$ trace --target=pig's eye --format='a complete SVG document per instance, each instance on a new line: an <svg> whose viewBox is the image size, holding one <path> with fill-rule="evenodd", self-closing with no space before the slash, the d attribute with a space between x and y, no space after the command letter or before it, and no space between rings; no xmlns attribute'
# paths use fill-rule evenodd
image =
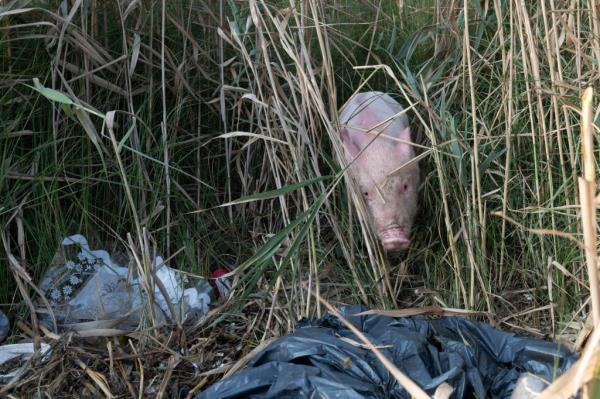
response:
<svg viewBox="0 0 600 399"><path fill-rule="evenodd" d="M408 184L404 184L403 189L405 191L409 190L408 189Z"/></svg>
<svg viewBox="0 0 600 399"><path fill-rule="evenodd" d="M368 199L369 197L369 193L367 192L363 192L363 195L365 199Z"/></svg>

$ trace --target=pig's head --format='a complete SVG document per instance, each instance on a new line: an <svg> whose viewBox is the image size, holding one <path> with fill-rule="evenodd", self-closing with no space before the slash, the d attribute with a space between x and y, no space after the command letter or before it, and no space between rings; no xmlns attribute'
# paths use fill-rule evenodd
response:
<svg viewBox="0 0 600 399"><path fill-rule="evenodd" d="M346 160L350 162L356 158L349 171L359 187L370 212L372 225L387 252L396 252L407 249L410 245L410 233L417 208L417 191L419 183L419 170L416 162L404 165L414 158L414 151L411 145L410 128L402 123L393 123L384 128L374 129L373 134L382 133L371 143L375 136L364 132L377 124L378 117L372 118L368 117L358 119L363 128L358 128L350 123L342 127L341 136L344 147ZM384 135L390 136L395 139L385 138Z"/></svg>

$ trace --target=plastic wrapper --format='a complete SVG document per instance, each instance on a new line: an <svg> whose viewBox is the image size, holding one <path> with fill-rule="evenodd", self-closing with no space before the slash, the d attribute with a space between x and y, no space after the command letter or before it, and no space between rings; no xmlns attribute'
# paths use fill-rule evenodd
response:
<svg viewBox="0 0 600 399"><path fill-rule="evenodd" d="M175 321L167 302L172 304L178 321L186 321L195 319L208 312L208 308L211 301L212 288L206 280L198 278L194 279L167 266L161 257L157 256L154 261L156 267L155 278L161 281L167 294L165 298L156 284L152 299L144 290L136 269L128 267L129 260L125 257L115 260L106 250L91 250L86 239L81 235L74 235L64 239L60 248L39 285L52 307L52 311L60 325L69 329L111 328L129 330L136 328L144 318L148 319L149 311L152 310L154 326ZM46 315L41 318L46 324L51 325L50 316ZM40 303L39 308L44 309L44 305Z"/></svg>
<svg viewBox="0 0 600 399"><path fill-rule="evenodd" d="M516 385L511 395L511 399L533 399L540 395L543 390L547 388L549 384L548 382L537 376L530 373L522 373L516 383Z"/></svg>
<svg viewBox="0 0 600 399"><path fill-rule="evenodd" d="M391 361L431 396L444 381L454 389L451 398L510 398L521 373L529 373L549 382L561 375L577 360L577 356L556 344L497 330L486 324L455 317L432 319L421 317L393 318L380 315L353 316L367 309L359 306L341 308L340 312L370 340ZM316 321L301 320L293 334L278 339L249 361L245 368L228 378L216 383L198 395L195 399L276 398L319 398L323 399L344 398L410 398L409 394L404 390L370 350L365 348L361 341L334 316L328 315Z"/></svg>

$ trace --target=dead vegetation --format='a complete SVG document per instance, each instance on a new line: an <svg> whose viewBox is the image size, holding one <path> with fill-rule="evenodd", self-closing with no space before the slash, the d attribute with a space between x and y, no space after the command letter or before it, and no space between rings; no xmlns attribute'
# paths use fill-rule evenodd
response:
<svg viewBox="0 0 600 399"><path fill-rule="evenodd" d="M324 312L312 291L337 304L361 302L375 308L439 306L480 312L499 327L568 343L575 351L582 348L592 328L590 303L597 304L598 287L593 276L596 254L593 224L579 224L595 215L594 173L583 167L580 113L582 89L598 86L600 51L598 9L593 1L381 1L176 1L95 1L51 2L44 8L29 0L0 2L0 221L6 238L0 291L9 315L23 319L13 330L13 342L23 339L47 342L54 348L48 360L33 359L23 375L0 392L18 397L66 396L185 397L220 377L261 341L290 331L298 317L318 317ZM220 265L236 270L231 301L194 325L157 330L148 325L125 336L85 338L44 330L35 319L33 287L52 257L61 236L79 230L98 242L110 242L147 260L156 249L180 269L207 276ZM366 210L339 167L341 149L336 127L336 110L352 92L362 87L391 92L412 111L410 118L418 136L425 177L413 248L402 258L387 260L365 221ZM589 340L584 365L596 358L597 334ZM597 130L597 107L589 106L588 130ZM597 152L589 141L587 155Z"/></svg>

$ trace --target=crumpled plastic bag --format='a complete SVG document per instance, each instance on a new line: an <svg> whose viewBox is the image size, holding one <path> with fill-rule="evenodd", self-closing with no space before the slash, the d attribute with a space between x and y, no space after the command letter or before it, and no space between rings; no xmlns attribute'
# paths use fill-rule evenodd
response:
<svg viewBox="0 0 600 399"><path fill-rule="evenodd" d="M134 269L130 275L129 268L125 265L117 263L106 250L91 250L85 237L79 234L66 237L63 241L49 268L41 280L39 286L52 306L52 311L61 325L76 330L78 323L87 323L86 328L115 328L127 330L137 327L143 317L147 317L150 300L142 288L140 278ZM154 325L161 325L170 321L174 323L167 301L173 304L178 321L193 320L208 312L208 308L211 301L212 287L205 279L192 280L189 276L167 266L161 257L157 256L155 260L157 267L155 275L164 285L168 298L164 298L157 285L154 290ZM46 324L50 324L50 318L46 315L41 318ZM125 263L126 258L122 258L120 263Z"/></svg>
<svg viewBox="0 0 600 399"><path fill-rule="evenodd" d="M366 335L373 344L404 373L431 395L440 384L446 382L454 389L451 398L509 398L521 373L528 372L548 381L558 377L577 360L577 356L556 344L497 330L486 324L455 317L432 319L420 317L393 318L380 315L352 316L367 309L361 306L340 308L341 314ZM196 399L320 398L324 399L343 398L357 399L410 398L409 394L398 384L372 352L365 348L360 340L334 316L327 315L317 321L301 320L293 334L278 339L249 361L246 367L237 373L214 384L198 395Z"/></svg>

